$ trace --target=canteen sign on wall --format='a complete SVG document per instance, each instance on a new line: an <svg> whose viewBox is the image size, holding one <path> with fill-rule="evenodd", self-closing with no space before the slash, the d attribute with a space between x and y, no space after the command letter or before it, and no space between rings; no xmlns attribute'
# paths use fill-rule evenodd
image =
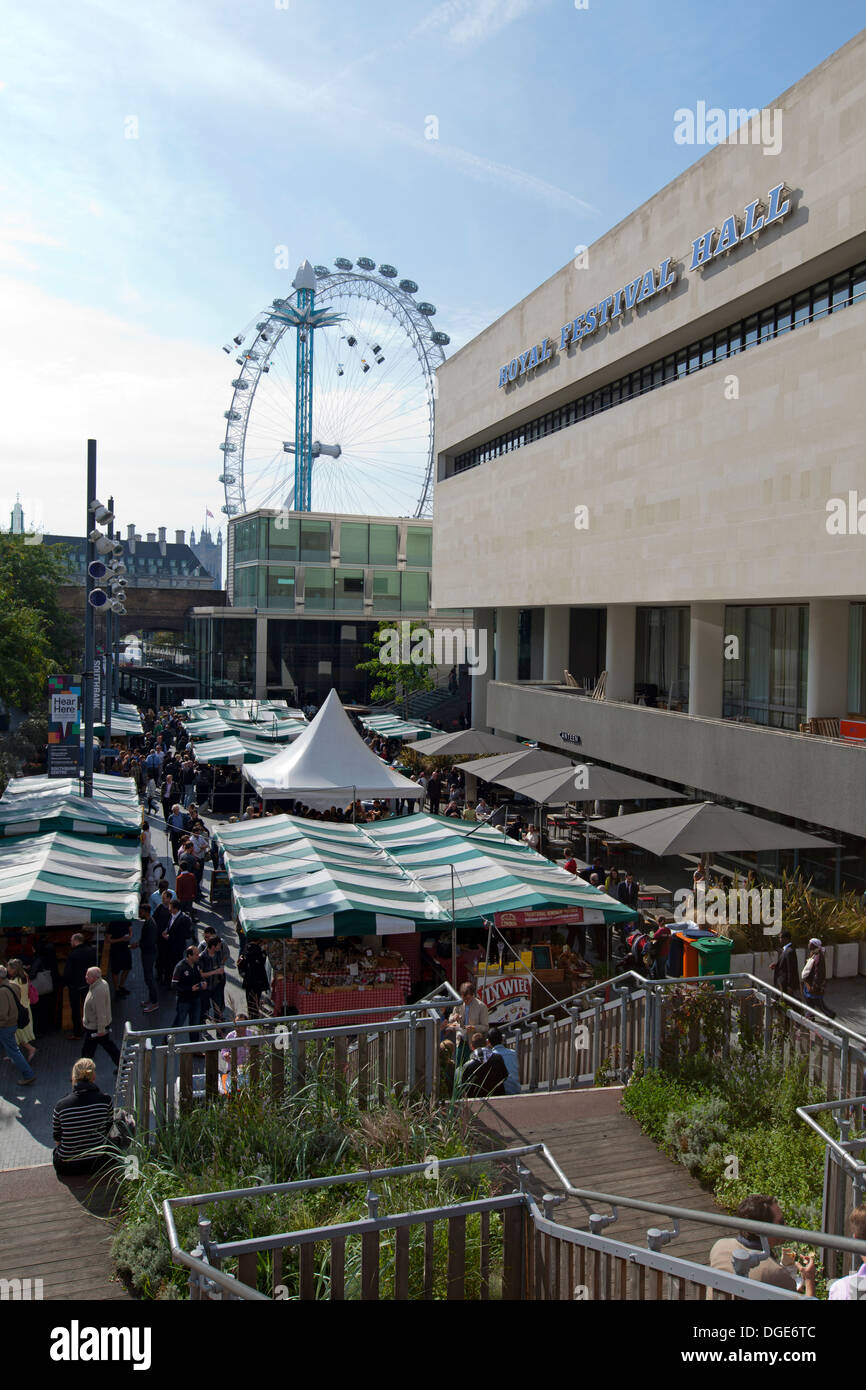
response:
<svg viewBox="0 0 866 1390"><path fill-rule="evenodd" d="M544 338L540 344L532 344L499 369L499 388L506 387L553 357L595 334L601 329L656 295L671 288L678 278L670 256L657 265L642 271L633 279L561 326L558 344L554 338ZM781 222L791 209L790 191L783 182L768 191L766 202L756 198L746 206L741 214L732 213L724 219L720 228L712 226L693 239L689 271L702 270L746 240L756 238L768 228Z"/></svg>

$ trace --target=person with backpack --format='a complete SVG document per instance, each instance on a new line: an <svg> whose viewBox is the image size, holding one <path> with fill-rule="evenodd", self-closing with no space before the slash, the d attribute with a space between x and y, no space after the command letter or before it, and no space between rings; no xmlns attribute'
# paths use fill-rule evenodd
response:
<svg viewBox="0 0 866 1390"><path fill-rule="evenodd" d="M22 1078L20 1084L29 1085L36 1081L36 1076L17 1043L15 1036L18 1028L26 1025L27 1014L21 1005L19 995L13 984L6 966L0 965L0 1046L15 1066Z"/></svg>

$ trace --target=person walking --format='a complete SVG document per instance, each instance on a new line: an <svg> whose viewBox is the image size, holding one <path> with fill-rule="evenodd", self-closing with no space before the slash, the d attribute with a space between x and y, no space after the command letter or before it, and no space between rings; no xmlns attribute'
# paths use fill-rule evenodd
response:
<svg viewBox="0 0 866 1390"><path fill-rule="evenodd" d="M160 796L165 821L168 825L173 808L177 803L177 788L173 776L168 773L162 786Z"/></svg>
<svg viewBox="0 0 866 1390"><path fill-rule="evenodd" d="M70 944L71 948L66 959L62 981L68 992L72 1017L72 1033L68 1036L70 1040L80 1039L83 1035L82 1013L84 998L87 991L86 976L87 970L96 964L96 952L94 947L86 942L82 933L76 933L71 937Z"/></svg>
<svg viewBox="0 0 866 1390"><path fill-rule="evenodd" d="M194 905L198 890L198 881L195 873L188 868L184 868L177 873L175 887L177 900L183 912L187 913L194 924L195 921L195 912Z"/></svg>
<svg viewBox="0 0 866 1390"><path fill-rule="evenodd" d="M800 997L801 989L800 970L796 950L793 945L790 932L783 930L780 935L780 947L778 956L773 966L773 985L784 994L796 998Z"/></svg>
<svg viewBox="0 0 866 1390"><path fill-rule="evenodd" d="M16 1034L19 1024L20 998L18 991L9 977L7 967L0 964L0 1046L15 1066L22 1079L20 1084L29 1085L36 1081L36 1076L16 1041Z"/></svg>
<svg viewBox="0 0 866 1390"><path fill-rule="evenodd" d="M105 1163L107 1138L113 1121L113 1099L96 1086L96 1068L92 1058L85 1057L75 1061L72 1070L72 1091L56 1103L53 1114L53 1137L56 1144L51 1158L58 1175L67 1175L92 1173Z"/></svg>
<svg viewBox="0 0 866 1390"><path fill-rule="evenodd" d="M84 1037L81 1051L83 1057L92 1058L99 1045L109 1054L117 1069L120 1059L120 1053L110 1033L112 1018L110 988L97 965L87 970L86 977L88 992L85 998L83 1011Z"/></svg>
<svg viewBox="0 0 866 1390"><path fill-rule="evenodd" d="M155 972L158 950L158 930L148 899L143 899L140 907L141 917L141 931L137 945L141 953L142 972L144 984L148 997L140 1002L144 1013L150 1013L158 1010L158 992L155 977Z"/></svg>
<svg viewBox="0 0 866 1390"><path fill-rule="evenodd" d="M32 1044L35 1037L30 996L30 981L23 963L20 959L14 958L7 961L8 980L16 991L22 1008L26 1014L27 1021L16 1030L15 1040L30 1064L37 1051Z"/></svg>
<svg viewBox="0 0 866 1390"><path fill-rule="evenodd" d="M809 955L801 974L805 1002L813 1008L822 1012L830 1018L835 1018L836 1014L826 1003L824 997L826 985L826 963L822 944L819 938L811 938L808 945Z"/></svg>

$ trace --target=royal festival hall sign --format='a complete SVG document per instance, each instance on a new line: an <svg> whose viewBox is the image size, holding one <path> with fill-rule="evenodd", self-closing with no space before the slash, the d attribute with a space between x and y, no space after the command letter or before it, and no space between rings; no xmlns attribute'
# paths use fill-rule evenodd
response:
<svg viewBox="0 0 866 1390"><path fill-rule="evenodd" d="M658 264L639 273L633 280L618 288L561 327L559 339L547 338L528 347L499 369L499 388L506 387L553 357L595 334L602 328L656 295L671 288L678 278L672 257L667 257ZM766 202L758 197L746 206L741 215L734 213L725 218L720 228L712 226L693 240L689 271L702 270L746 240L756 238L769 227L778 224L791 211L790 191L783 182L768 191Z"/></svg>

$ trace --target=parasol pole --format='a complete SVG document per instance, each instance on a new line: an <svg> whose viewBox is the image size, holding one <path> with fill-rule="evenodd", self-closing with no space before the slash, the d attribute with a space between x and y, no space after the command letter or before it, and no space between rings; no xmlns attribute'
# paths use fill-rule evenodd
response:
<svg viewBox="0 0 866 1390"><path fill-rule="evenodd" d="M456 982L457 970L457 947L455 901L455 873L453 864L450 865L451 881L451 915L452 919L451 946L452 987L456 990L457 986Z"/></svg>
<svg viewBox="0 0 866 1390"><path fill-rule="evenodd" d="M356 824L356 799L357 801L356 792L357 790L355 784L352 787L352 823Z"/></svg>

